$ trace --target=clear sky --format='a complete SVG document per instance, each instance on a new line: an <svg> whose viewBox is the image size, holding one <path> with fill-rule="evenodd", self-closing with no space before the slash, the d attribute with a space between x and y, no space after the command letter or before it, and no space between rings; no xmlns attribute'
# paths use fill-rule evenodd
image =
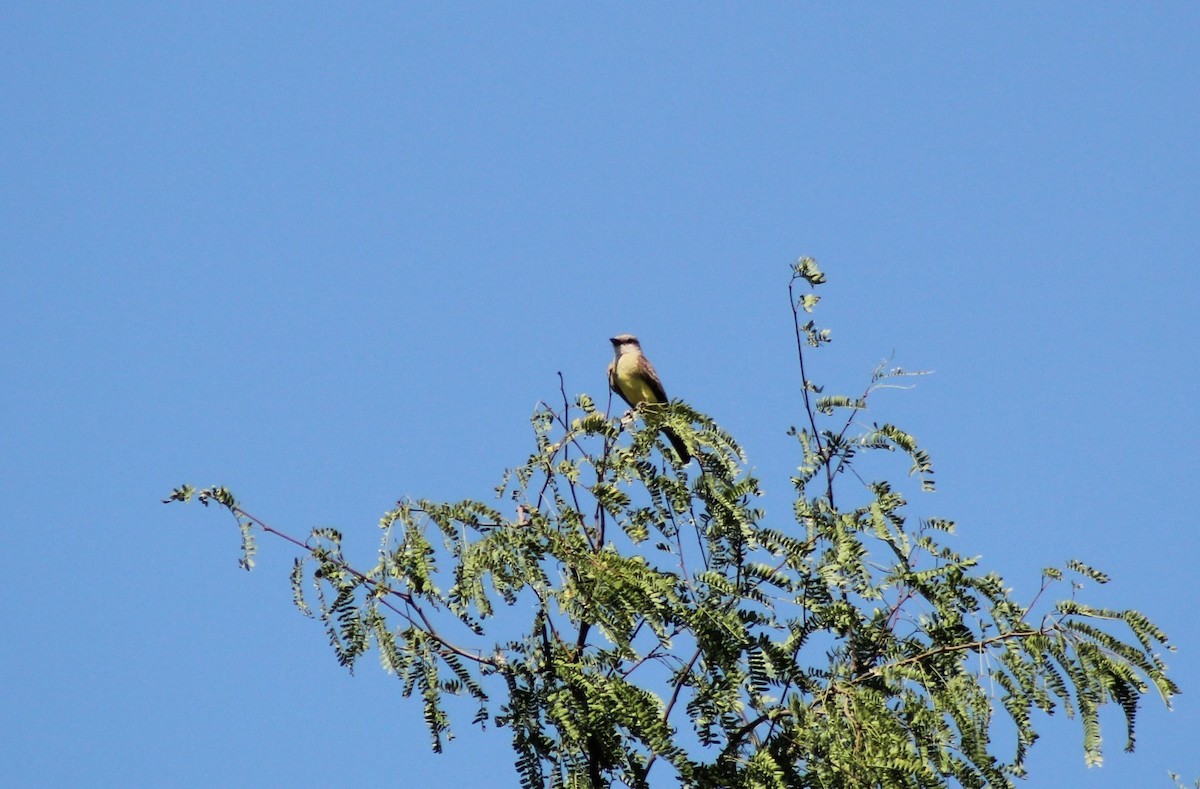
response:
<svg viewBox="0 0 1200 789"><path fill-rule="evenodd" d="M672 394L711 414L742 441L767 490L770 517L789 521L788 477L799 458L785 430L802 418L786 294L789 262L815 255L831 279L819 319L836 338L812 371L833 390L856 392L879 360L936 371L911 391L885 393L871 417L904 425L932 451L940 490L912 502L912 514L957 519L956 547L1031 595L1041 567L1076 557L1110 572L1114 582L1085 598L1139 609L1165 628L1180 651L1168 660L1184 692L1171 713L1150 698L1140 719L1138 752L1125 755L1119 715L1105 715L1106 766L1086 771L1077 723L1040 719L1028 787L1169 786L1168 769L1200 778L1200 601L1197 594L1197 363L1195 318L1200 290L1200 6L1194 3L920 4L434 4L11 2L0 7L0 521L4 602L0 609L0 758L6 786L516 786L507 730L478 733L461 714L447 754L431 755L418 704L368 658L352 678L337 666L320 627L291 609L286 546L264 540L256 573L237 569L237 533L223 513L158 504L175 484L228 484L253 513L297 534L319 524L343 528L352 554L373 560L378 518L399 496L483 497L533 447L526 417L559 386L603 398L610 335L636 332Z"/></svg>

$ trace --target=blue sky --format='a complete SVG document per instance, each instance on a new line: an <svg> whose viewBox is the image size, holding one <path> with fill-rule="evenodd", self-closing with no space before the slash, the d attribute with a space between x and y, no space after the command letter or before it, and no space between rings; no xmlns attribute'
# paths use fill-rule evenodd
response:
<svg viewBox="0 0 1200 789"><path fill-rule="evenodd" d="M1114 582L1088 599L1141 610L1164 627L1180 650L1168 660L1184 691L1171 714L1150 699L1139 721L1139 751L1124 755L1119 716L1106 715L1106 766L1086 771L1077 723L1042 719L1026 786L1168 786L1167 769L1200 778L1200 618L1196 603L1196 432L1200 145L1200 8L1193 4L654 5L474 4L414 6L212 3L7 3L0 11L0 514L6 599L0 648L0 759L10 786L314 786L331 783L516 786L506 732L472 730L467 709L445 756L431 755L418 706L368 660L352 678L337 666L319 627L291 609L286 546L264 541L256 573L237 570L237 533L220 513L157 503L176 484L228 484L252 512L291 532L336 524L365 562L375 554L377 518L400 496L481 497L533 447L526 417L559 386L602 398L610 335L636 332L672 393L713 416L744 443L780 524L789 518L787 478L799 460L785 430L802 418L785 293L789 262L815 255L831 278L819 316L836 338L813 372L833 389L857 392L879 360L936 371L911 391L884 393L871 417L907 426L933 454L940 491L913 501L913 513L957 519L956 546L1031 594L1041 567L1077 557L1110 572Z"/></svg>

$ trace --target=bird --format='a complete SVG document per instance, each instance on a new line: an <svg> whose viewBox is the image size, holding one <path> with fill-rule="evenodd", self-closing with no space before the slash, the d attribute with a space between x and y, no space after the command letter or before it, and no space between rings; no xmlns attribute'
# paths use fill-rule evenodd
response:
<svg viewBox="0 0 1200 789"><path fill-rule="evenodd" d="M607 371L610 389L635 409L642 404L666 404L668 399L660 379L651 363L644 355L637 337L630 334L620 334L609 339L614 349L614 359L609 365ZM690 462L691 455L681 437L667 426L660 430L671 444L684 464Z"/></svg>

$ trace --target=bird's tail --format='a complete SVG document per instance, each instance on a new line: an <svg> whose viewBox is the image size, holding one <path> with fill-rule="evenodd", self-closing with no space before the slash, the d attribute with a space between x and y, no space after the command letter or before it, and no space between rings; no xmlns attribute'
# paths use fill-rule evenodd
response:
<svg viewBox="0 0 1200 789"><path fill-rule="evenodd" d="M692 459L686 445L677 433L665 426L661 431L671 444L680 457L682 463L686 465Z"/></svg>

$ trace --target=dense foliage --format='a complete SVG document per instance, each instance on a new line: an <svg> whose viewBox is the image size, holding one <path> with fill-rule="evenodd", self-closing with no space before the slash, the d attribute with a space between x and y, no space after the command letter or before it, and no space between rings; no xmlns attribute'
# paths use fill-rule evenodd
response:
<svg viewBox="0 0 1200 789"><path fill-rule="evenodd" d="M1101 761L1099 708L1114 701L1125 715L1129 749L1142 697L1153 687L1168 705L1176 690L1158 653L1166 636L1138 611L1096 609L1075 598L1081 578L1104 584L1105 575L1078 562L1044 570L1042 586L1021 603L999 577L939 543L950 521L906 519L902 485L859 477L864 453L900 452L924 487L932 487L932 462L911 435L888 423L861 424L871 394L906 372L879 369L861 397L826 396L806 375L807 355L830 340L810 319L824 276L810 258L794 264L791 294L803 388L803 424L793 429L800 458L791 517L767 516L739 445L709 418L679 401L611 419L586 395L533 414L536 448L525 462L505 474L494 503L404 500L382 517L383 546L376 566L356 569L343 553L342 534L324 527L298 540L249 515L226 489L181 487L170 498L219 504L234 514L243 534L243 567L252 567L257 532L288 539L299 549L291 579L297 607L323 623L339 662L350 667L373 646L406 695L419 694L435 751L449 732L444 694L464 694L478 701L477 722L492 721L510 730L522 786L592 786L679 783L696 787L1006 786L1022 774L1037 712L1065 711L1081 720L1086 761ZM681 467L658 436L664 424L683 437L699 464ZM1044 602L1051 586L1068 592L1058 603Z"/></svg>

